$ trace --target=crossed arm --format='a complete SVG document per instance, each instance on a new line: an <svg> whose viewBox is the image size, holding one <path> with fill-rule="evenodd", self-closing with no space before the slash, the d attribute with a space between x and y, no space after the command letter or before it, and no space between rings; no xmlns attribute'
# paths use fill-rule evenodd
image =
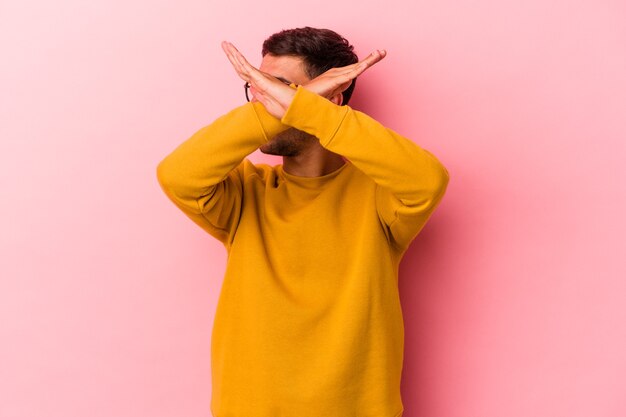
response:
<svg viewBox="0 0 626 417"><path fill-rule="evenodd" d="M223 47L240 77L251 84L255 101L236 108L196 132L160 162L157 171L159 181L168 197L189 217L201 227L227 245L233 240L238 224L245 173L243 159L272 137L290 126L316 136L322 146L345 157L376 183L376 206L391 243L400 250L404 250L426 222L443 196L449 179L447 170L431 153L361 112L333 103L330 98L344 91L355 77L385 57L386 51L377 51L361 62L342 68L334 68L295 89L251 66L232 45L224 42Z"/></svg>
<svg viewBox="0 0 626 417"><path fill-rule="evenodd" d="M255 98L263 105L268 112L284 124L316 136L324 147L347 158L377 184L376 203L379 216L387 230L391 243L400 250L404 250L424 225L442 198L449 180L448 172L433 154L366 115L347 106L337 106L330 99L348 88L352 80L386 56L386 50L376 50L360 62L340 68L333 68L295 89L291 88L272 76L254 68L232 44L223 41L222 46L228 58L240 77L250 83Z"/></svg>

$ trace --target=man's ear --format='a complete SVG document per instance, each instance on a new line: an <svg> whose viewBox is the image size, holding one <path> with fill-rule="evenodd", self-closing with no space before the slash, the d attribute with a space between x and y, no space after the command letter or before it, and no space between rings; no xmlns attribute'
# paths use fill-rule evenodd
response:
<svg viewBox="0 0 626 417"><path fill-rule="evenodd" d="M344 94L340 93L332 97L331 97L330 101L340 106L342 105L343 101L343 95Z"/></svg>

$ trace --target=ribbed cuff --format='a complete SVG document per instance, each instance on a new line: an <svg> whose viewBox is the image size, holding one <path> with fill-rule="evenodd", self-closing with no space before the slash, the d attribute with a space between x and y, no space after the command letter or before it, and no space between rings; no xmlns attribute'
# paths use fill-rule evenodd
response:
<svg viewBox="0 0 626 417"><path fill-rule="evenodd" d="M262 103L258 102L251 102L247 104L249 104L252 108L255 114L266 141L271 140L273 136L289 128L289 126L284 125L281 121L269 113L265 108Z"/></svg>
<svg viewBox="0 0 626 417"><path fill-rule="evenodd" d="M350 109L346 106L339 106L327 99L315 93L300 86L298 86L293 100L283 116L281 120L282 123L303 131L315 136L319 139L322 146L326 146L331 141L346 115Z"/></svg>

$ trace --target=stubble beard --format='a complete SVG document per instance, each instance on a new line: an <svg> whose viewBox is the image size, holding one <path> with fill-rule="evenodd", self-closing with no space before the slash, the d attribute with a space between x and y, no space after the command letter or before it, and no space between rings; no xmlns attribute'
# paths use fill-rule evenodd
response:
<svg viewBox="0 0 626 417"><path fill-rule="evenodd" d="M280 133L259 148L260 151L266 154L291 157L298 156L301 152L312 144L317 138L305 132L292 128L290 128Z"/></svg>

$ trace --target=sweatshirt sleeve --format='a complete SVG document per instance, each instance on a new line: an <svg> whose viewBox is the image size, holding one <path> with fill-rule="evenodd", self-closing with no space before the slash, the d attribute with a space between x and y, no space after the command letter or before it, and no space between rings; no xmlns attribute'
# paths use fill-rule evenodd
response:
<svg viewBox="0 0 626 417"><path fill-rule="evenodd" d="M285 124L314 135L320 140L320 144L329 150L345 157L376 183L376 206L379 218L384 227L390 243L403 252L423 227L443 197L449 181L448 171L433 154L366 115L347 106L339 106L299 85L292 102L281 120Z"/></svg>
<svg viewBox="0 0 626 417"><path fill-rule="evenodd" d="M232 241L239 221L241 211L244 179L243 174L244 158L275 135L288 128L266 110L260 102L250 102L232 110L196 132L164 158L157 166L157 179L166 196L193 221L228 247Z"/></svg>

